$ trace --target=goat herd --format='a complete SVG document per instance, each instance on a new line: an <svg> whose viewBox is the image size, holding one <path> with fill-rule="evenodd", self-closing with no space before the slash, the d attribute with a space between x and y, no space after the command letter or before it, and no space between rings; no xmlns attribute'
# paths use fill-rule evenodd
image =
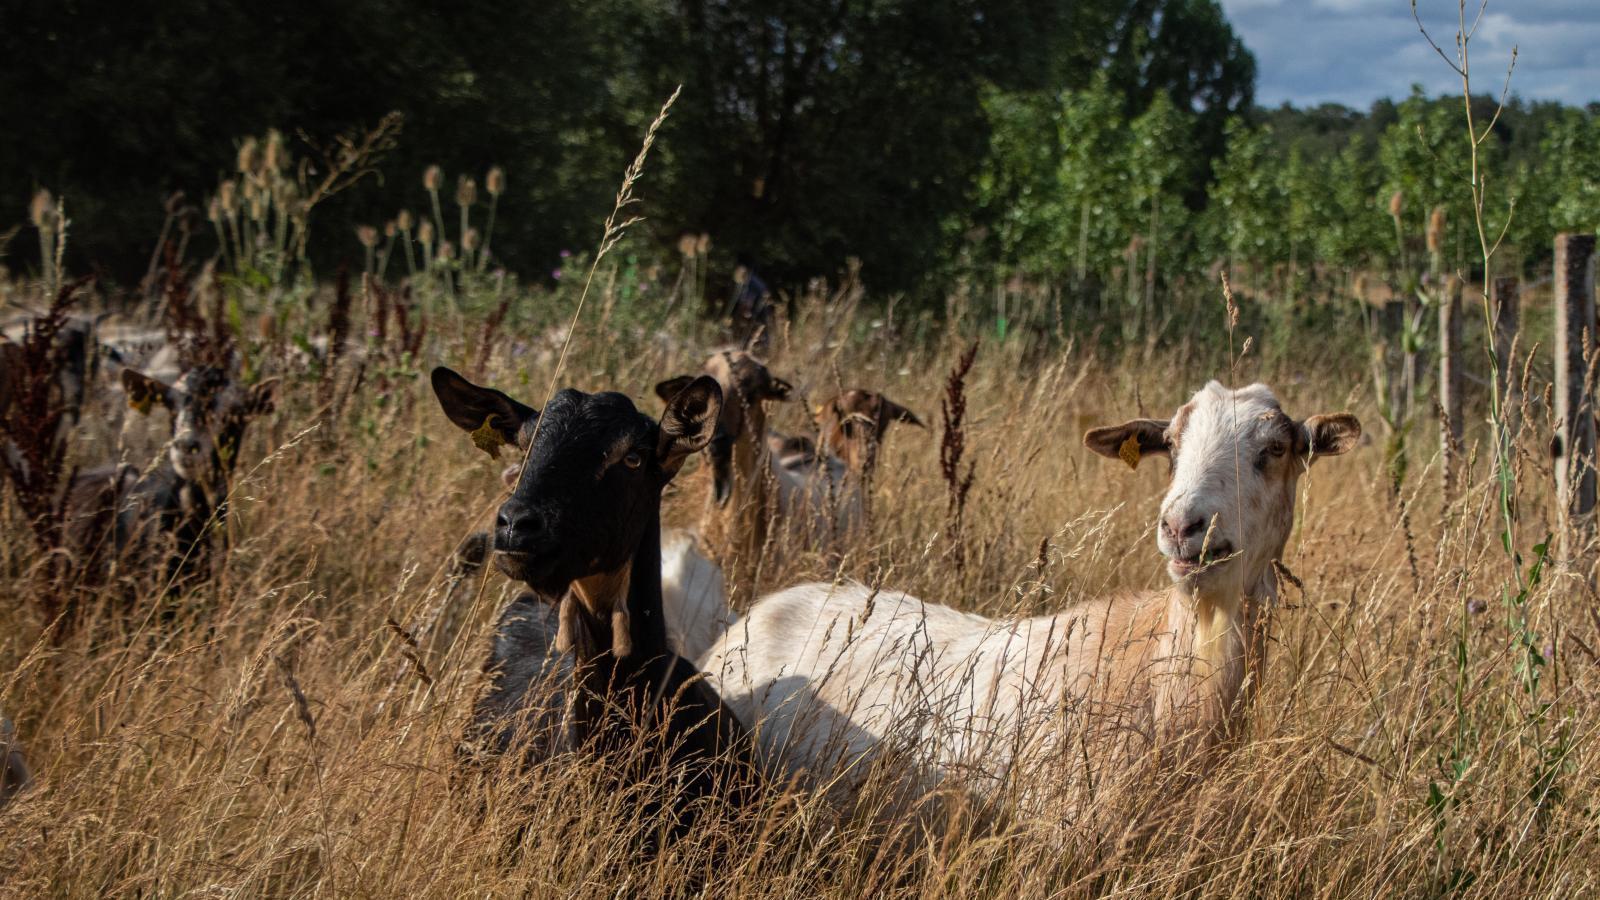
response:
<svg viewBox="0 0 1600 900"><path fill-rule="evenodd" d="M838 550L863 523L879 446L893 423L922 424L911 411L870 390L850 390L818 407L819 438L780 435L767 427L765 405L789 398L791 387L748 352L724 349L700 371L655 386L665 410L653 419L622 393L561 390L538 409L440 367L431 385L447 418L484 450L514 447L520 462L505 472L509 495L498 509L492 536L479 536L501 572L529 588L499 615L485 668L487 679L460 746L462 766L581 753L617 759L616 777L636 780L665 767L679 788L666 836L687 830L706 795L739 796L765 778L810 785L845 806L891 756L899 793L908 799L956 782L972 796L991 797L1007 782L1028 786L1031 767L1066 758L1097 773L1151 758L1203 758L1235 732L1261 664L1266 620L1276 600L1278 562L1293 526L1297 481L1308 465L1356 446L1361 424L1348 413L1291 418L1264 384L1233 390L1211 381L1166 420L1138 419L1089 431L1083 441L1094 453L1135 466L1148 455L1169 457L1171 478L1154 530L1173 583L1165 590L1092 599L1050 616L1003 621L848 581L800 584L757 598L753 587L761 555L789 545ZM199 573L205 531L218 519L246 422L274 406L274 383L245 388L223 367L195 367L168 381L123 369L120 384L136 410L163 404L174 414L167 454L143 472L123 466L81 475L73 496L107 558L126 560L130 545L167 535L161 573L172 584ZM704 453L710 472L706 514L693 532L662 532L661 496L691 456ZM10 723L0 719L0 804L26 785L30 775Z"/></svg>

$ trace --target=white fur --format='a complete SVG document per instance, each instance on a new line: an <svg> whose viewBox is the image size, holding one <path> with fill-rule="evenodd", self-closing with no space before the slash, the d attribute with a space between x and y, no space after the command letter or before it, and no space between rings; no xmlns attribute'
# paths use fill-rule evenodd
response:
<svg viewBox="0 0 1600 900"><path fill-rule="evenodd" d="M772 474L777 487L778 508L782 520L800 536L819 546L831 543L834 538L850 534L862 524L864 506L860 479L852 476L844 462L831 454L820 453L816 458L784 459L774 454L769 456Z"/></svg>
<svg viewBox="0 0 1600 900"><path fill-rule="evenodd" d="M957 773L984 790L1021 763L1044 760L1060 747L1067 765L1112 766L1158 742L1192 735L1208 745L1239 716L1251 647L1260 652L1254 616L1274 600L1276 583L1270 562L1282 553L1303 460L1281 459L1265 476L1253 467L1264 440L1288 426L1269 390L1259 385L1232 392L1213 382L1195 396L1173 425L1183 427L1174 480L1162 514L1207 518L1213 541L1226 538L1243 553L1201 571L1173 569L1174 584L1168 590L1092 600L1055 615L1014 621L990 620L895 592L876 593L860 585L807 584L767 596L725 634L700 661L724 700L756 732L763 757L775 768L819 777L846 794L869 761L888 752L913 782L927 786ZM1157 545L1171 559L1175 548L1164 537ZM843 766L845 778L827 781Z"/></svg>
<svg viewBox="0 0 1600 900"><path fill-rule="evenodd" d="M692 534L685 532L668 532L662 538L662 595L665 621L673 648L685 659L697 660L708 650L736 618L728 605L722 570L701 552Z"/></svg>

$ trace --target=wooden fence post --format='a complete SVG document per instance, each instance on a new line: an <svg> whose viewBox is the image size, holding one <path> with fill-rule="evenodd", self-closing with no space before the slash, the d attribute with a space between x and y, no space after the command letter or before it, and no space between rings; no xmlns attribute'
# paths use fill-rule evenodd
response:
<svg viewBox="0 0 1600 900"><path fill-rule="evenodd" d="M1441 450L1443 485L1446 502L1453 497L1459 476L1460 452L1463 434L1462 374L1460 357L1462 336L1461 308L1462 304L1463 284L1461 278L1450 276L1439 306L1439 359L1440 387L1438 400L1443 419L1441 423Z"/></svg>
<svg viewBox="0 0 1600 900"><path fill-rule="evenodd" d="M1495 339L1494 343L1498 366L1502 419L1508 442L1514 439L1521 425L1522 387L1520 383L1521 368L1511 356L1514 350L1527 350L1517 345L1520 308L1519 280L1512 275L1495 278L1491 297L1495 324Z"/></svg>
<svg viewBox="0 0 1600 900"><path fill-rule="evenodd" d="M1588 349L1594 344L1595 300L1594 234L1564 234L1556 236L1554 270L1556 440L1553 448L1561 531L1561 555L1564 562L1586 547L1592 528L1596 494L1594 405L1587 366Z"/></svg>

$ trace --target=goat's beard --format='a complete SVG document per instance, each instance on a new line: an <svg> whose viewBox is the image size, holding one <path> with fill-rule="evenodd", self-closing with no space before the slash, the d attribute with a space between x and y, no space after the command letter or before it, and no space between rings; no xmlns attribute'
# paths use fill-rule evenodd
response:
<svg viewBox="0 0 1600 900"><path fill-rule="evenodd" d="M538 558L526 553L500 550L494 553L495 566L506 576L527 586L535 593L547 600L554 602L564 594L571 581L560 572L559 560L552 558Z"/></svg>

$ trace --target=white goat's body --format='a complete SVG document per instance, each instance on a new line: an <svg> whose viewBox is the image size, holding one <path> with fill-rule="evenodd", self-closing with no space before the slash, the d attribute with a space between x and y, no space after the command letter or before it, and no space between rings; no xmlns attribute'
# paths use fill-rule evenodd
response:
<svg viewBox="0 0 1600 900"><path fill-rule="evenodd" d="M686 659L697 660L710 648L736 618L728 604L723 571L702 553L693 535L686 532L671 532L663 535L661 557L663 611L669 638L677 653Z"/></svg>
<svg viewBox="0 0 1600 900"><path fill-rule="evenodd" d="M1173 599L1166 591L1090 602L1052 616L1006 621L993 620L897 593L876 593L859 584L798 586L764 598L700 660L725 702L757 733L762 756L773 768L824 780L843 771L836 787L846 789L866 773L866 764L885 753L910 756L912 778L922 788L956 775L983 793L993 788L1018 764L1044 760L1069 736L1072 748L1091 736L1100 758L1133 740L1148 742L1159 716L1172 717L1174 692L1166 677L1211 683L1199 694L1226 692L1228 677L1212 678L1216 663L1239 662L1239 642L1202 636L1206 660L1179 650L1172 621ZM1182 728L1199 724L1185 716Z"/></svg>
<svg viewBox="0 0 1600 900"><path fill-rule="evenodd" d="M855 531L862 523L864 506L859 480L851 475L843 462L829 454L817 460L788 464L774 456L771 460L771 468L777 487L778 509L786 527L811 540L814 546L824 546Z"/></svg>
<svg viewBox="0 0 1600 900"><path fill-rule="evenodd" d="M1088 432L1084 443L1100 454L1135 464L1144 455L1168 455L1175 466L1156 532L1174 584L1164 591L1091 600L1049 617L994 621L896 593L877 593L859 585L806 584L762 599L700 659L726 703L755 731L768 764L848 792L878 756L893 755L894 771L921 788L957 776L980 793L991 793L1013 771L1122 768L1156 745L1201 751L1235 730L1244 712L1247 673L1262 663L1262 618L1277 597L1273 561L1280 558L1293 522L1296 481L1315 456L1347 453L1360 437L1359 421L1345 413L1292 421L1264 385L1231 391L1212 381L1167 421L1141 419ZM1030 791L1046 779L1021 781L1022 794Z"/></svg>

